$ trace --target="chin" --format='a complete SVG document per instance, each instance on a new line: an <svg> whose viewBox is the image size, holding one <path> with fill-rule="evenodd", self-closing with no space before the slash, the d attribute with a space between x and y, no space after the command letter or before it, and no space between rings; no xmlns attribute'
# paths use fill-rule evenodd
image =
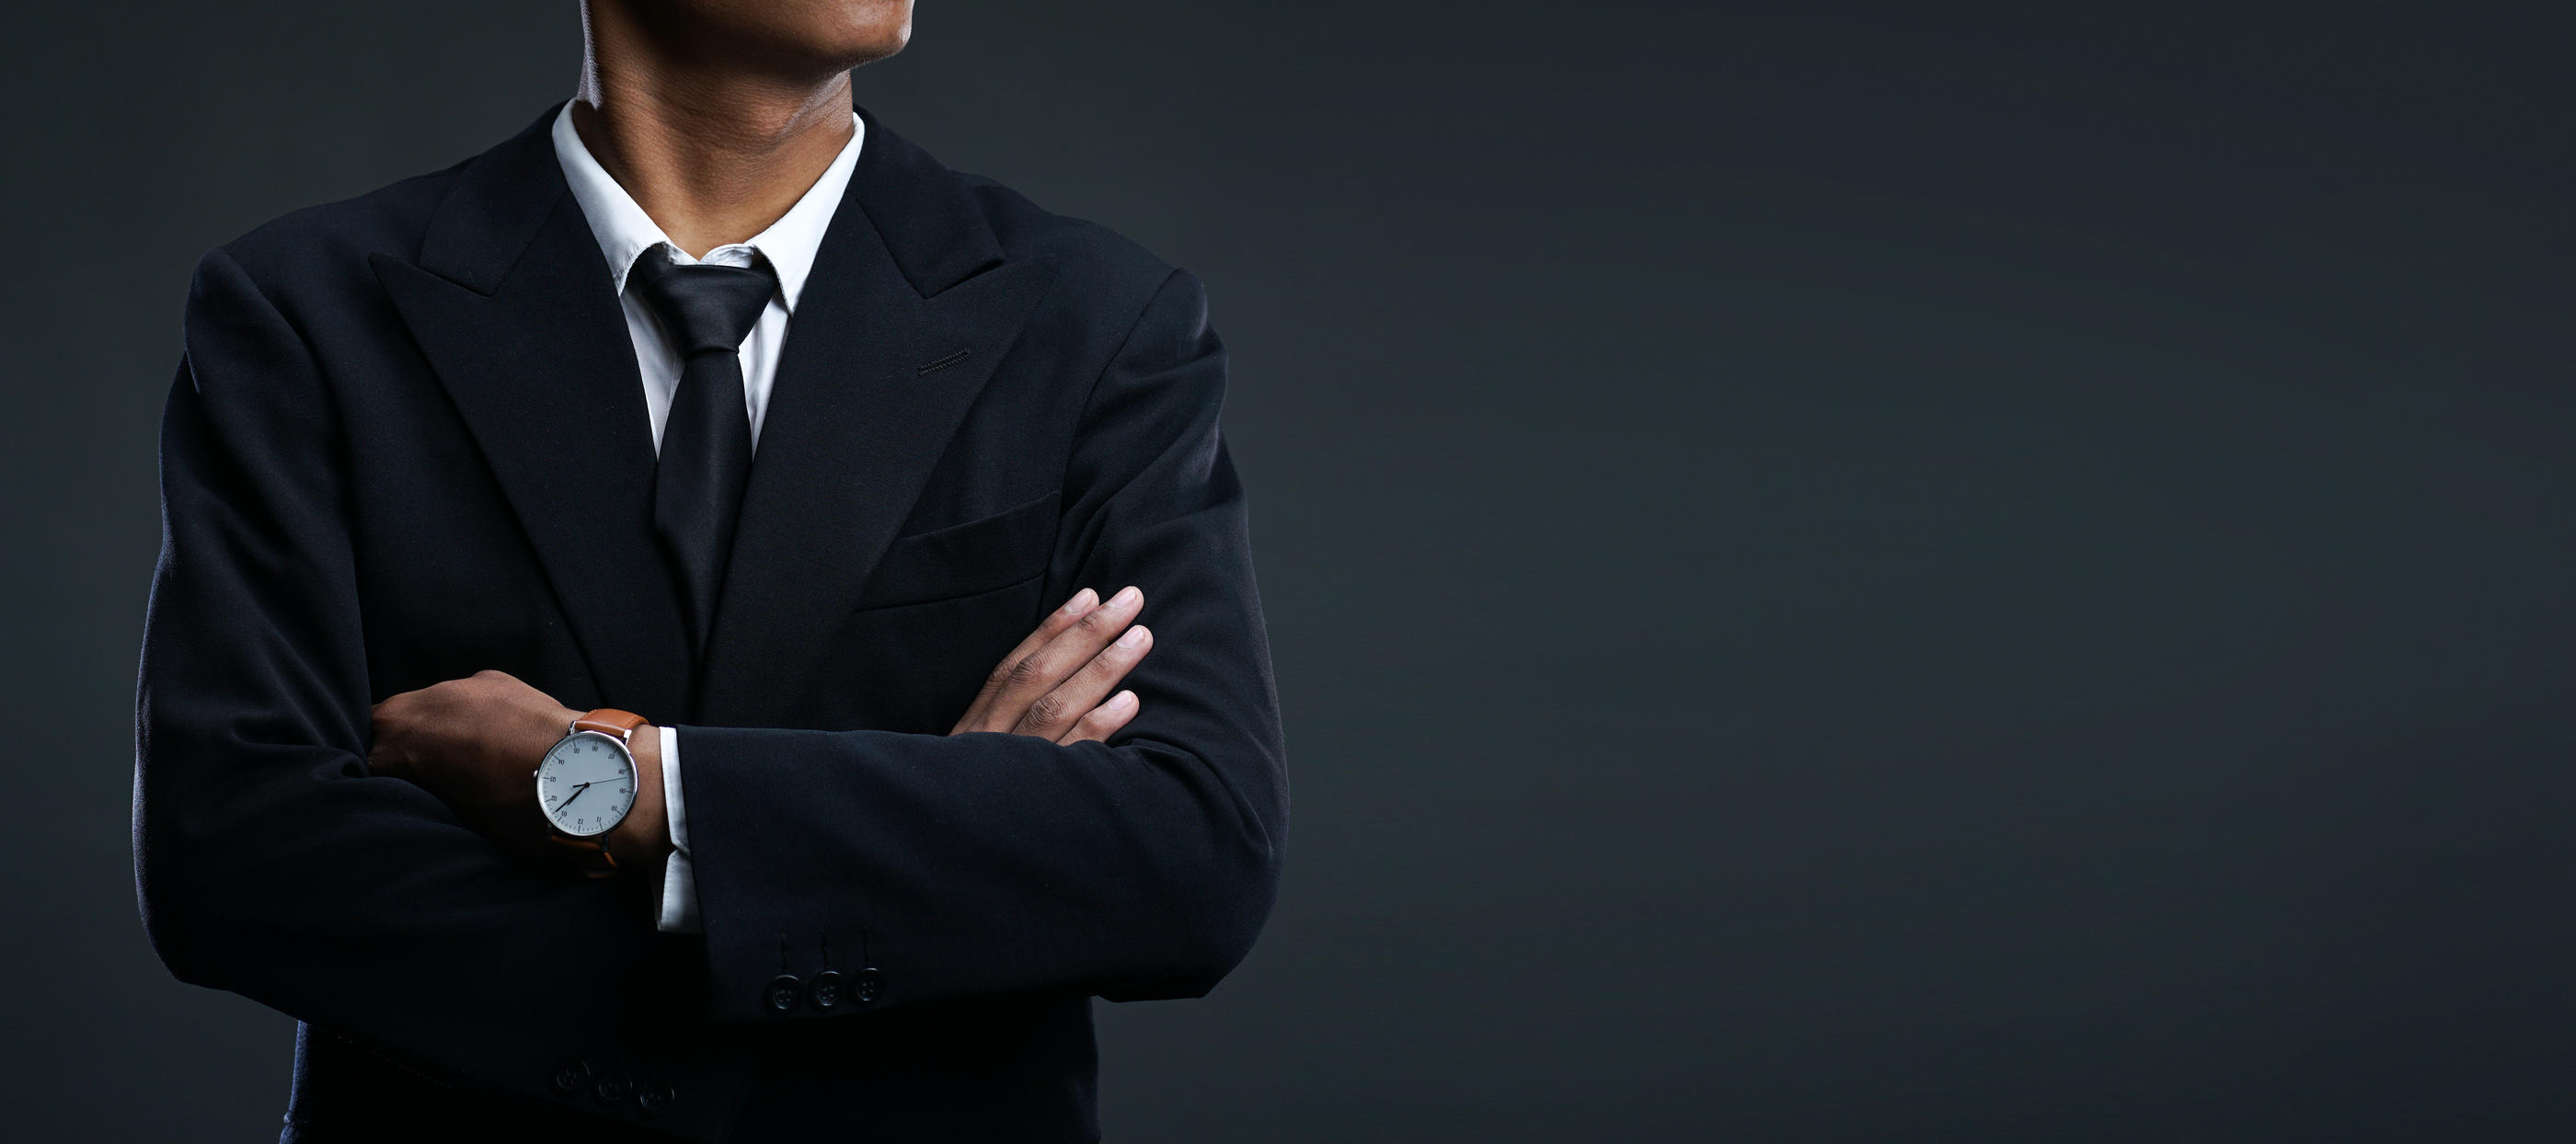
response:
<svg viewBox="0 0 2576 1144"><path fill-rule="evenodd" d="M709 6L722 10L709 14L735 23L776 49L805 56L832 70L845 70L894 55L907 46L912 30L912 0L730 0Z"/></svg>

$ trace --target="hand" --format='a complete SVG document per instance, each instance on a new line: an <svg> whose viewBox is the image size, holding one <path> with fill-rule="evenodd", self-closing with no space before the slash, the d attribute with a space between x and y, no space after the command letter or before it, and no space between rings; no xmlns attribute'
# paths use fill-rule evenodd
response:
<svg viewBox="0 0 2576 1144"><path fill-rule="evenodd" d="M533 773L544 756L581 714L506 673L486 669L471 677L389 697L373 709L374 745L367 760L374 775L407 780L441 798L470 828L523 855L561 861L565 850L547 840L551 829L538 803ZM637 762L637 801L624 822L610 834L609 845L622 866L655 865L670 847L659 770L660 735L649 725L638 728L628 742Z"/></svg>
<svg viewBox="0 0 2576 1144"><path fill-rule="evenodd" d="M1141 625L1129 626L1142 607L1142 592L1131 585L1102 604L1093 590L1084 588L1003 658L951 734L983 731L1028 735L1064 744L1104 740L1132 720L1140 708L1133 691L1110 692L1151 649L1152 633Z"/></svg>

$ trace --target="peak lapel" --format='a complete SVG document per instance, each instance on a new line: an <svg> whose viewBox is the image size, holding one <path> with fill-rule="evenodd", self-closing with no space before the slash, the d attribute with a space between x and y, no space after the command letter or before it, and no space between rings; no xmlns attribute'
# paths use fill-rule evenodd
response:
<svg viewBox="0 0 2576 1144"><path fill-rule="evenodd" d="M655 460L634 352L601 254L555 163L546 127L551 116L469 165L429 226L419 266L378 254L373 268L473 434L537 554L590 665L602 703L631 708L659 722L688 718L690 656L672 583L651 533L650 510Z"/></svg>
<svg viewBox="0 0 2576 1144"><path fill-rule="evenodd" d="M795 715L816 665L855 604L859 590L910 510L953 433L1055 275L1050 257L1007 264L989 232L925 233L907 198L964 197L955 177L871 121L864 155L803 292L782 357L739 523L700 695L699 718L723 726L786 726ZM925 248L949 256L910 257Z"/></svg>

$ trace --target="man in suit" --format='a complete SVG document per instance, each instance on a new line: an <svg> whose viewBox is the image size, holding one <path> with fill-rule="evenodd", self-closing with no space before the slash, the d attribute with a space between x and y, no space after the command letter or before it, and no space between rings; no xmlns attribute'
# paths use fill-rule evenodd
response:
<svg viewBox="0 0 2576 1144"><path fill-rule="evenodd" d="M1201 996L1246 954L1273 902L1286 818L1280 735L1248 550L1244 499L1216 426L1225 368L1196 280L1100 228L1047 214L998 184L949 171L851 104L847 72L904 45L908 0L588 0L584 76L577 98L476 159L351 201L292 214L206 256L195 280L163 440L165 531L141 668L136 834L139 891L155 948L181 979L246 994L302 1020L285 1139L1085 1140L1097 1137L1089 1001Z"/></svg>

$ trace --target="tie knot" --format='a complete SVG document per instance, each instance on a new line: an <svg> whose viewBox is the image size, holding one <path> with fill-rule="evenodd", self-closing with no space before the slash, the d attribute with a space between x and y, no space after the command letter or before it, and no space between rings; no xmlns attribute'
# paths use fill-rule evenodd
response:
<svg viewBox="0 0 2576 1144"><path fill-rule="evenodd" d="M765 264L749 268L700 264L678 265L658 248L644 252L630 272L630 281L660 320L682 359L713 350L736 351L751 331L777 287L776 275Z"/></svg>

